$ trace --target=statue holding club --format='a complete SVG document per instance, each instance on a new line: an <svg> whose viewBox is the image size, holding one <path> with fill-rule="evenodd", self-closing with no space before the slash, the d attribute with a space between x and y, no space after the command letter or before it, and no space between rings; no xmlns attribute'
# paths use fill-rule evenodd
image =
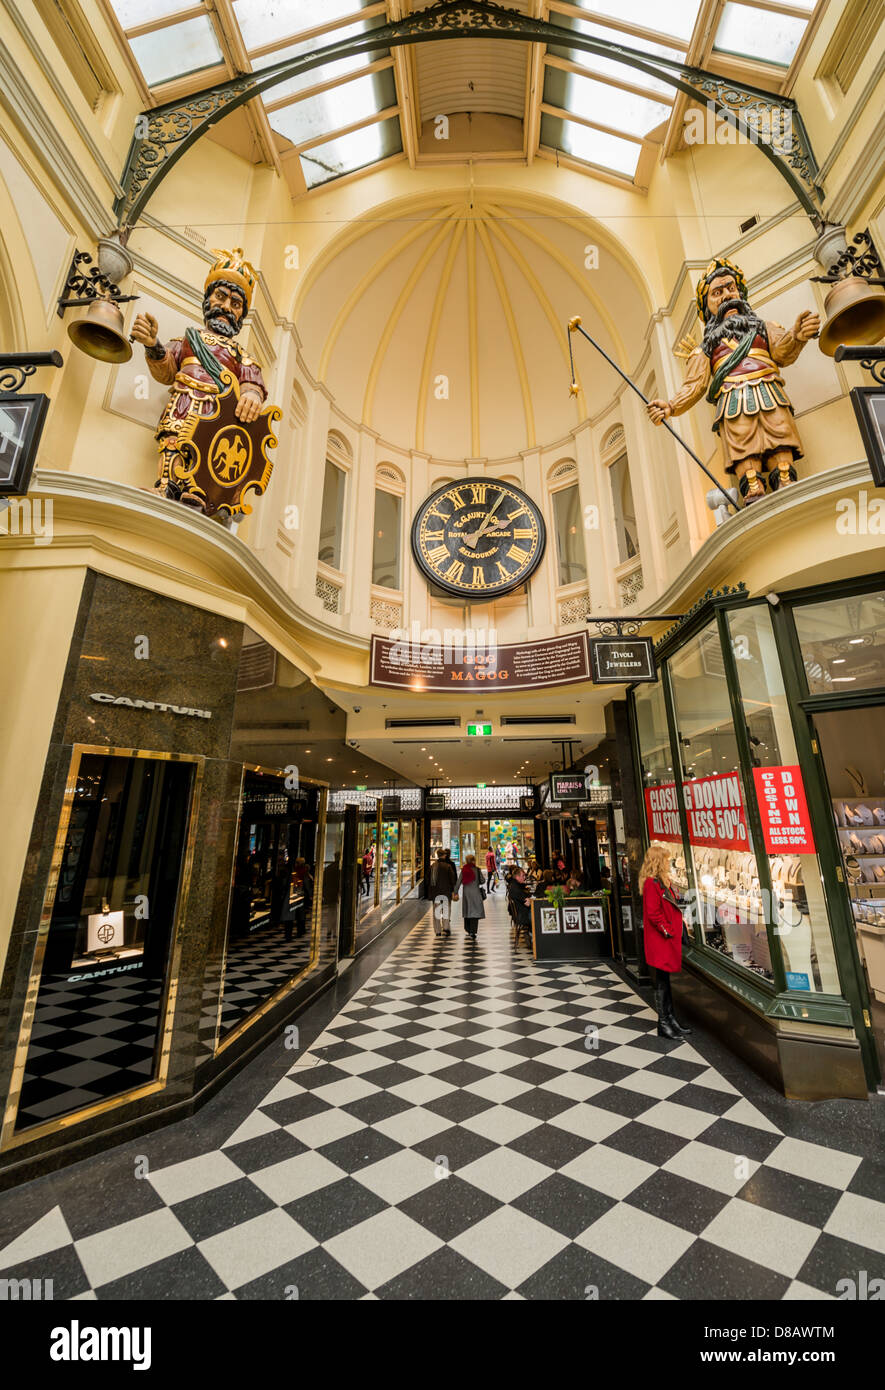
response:
<svg viewBox="0 0 885 1390"><path fill-rule="evenodd" d="M796 361L806 343L818 334L821 322L816 312L802 311L789 331L756 315L748 302L746 281L740 268L725 258L717 258L708 265L696 287L697 312L704 326L701 344L688 355L684 383L672 400L654 399L647 406L648 415L656 426L688 410L704 396L717 408L713 428L723 441L726 457L726 472L735 476L745 507L765 495L767 485L772 492L797 480L794 463L803 453L780 370Z"/></svg>

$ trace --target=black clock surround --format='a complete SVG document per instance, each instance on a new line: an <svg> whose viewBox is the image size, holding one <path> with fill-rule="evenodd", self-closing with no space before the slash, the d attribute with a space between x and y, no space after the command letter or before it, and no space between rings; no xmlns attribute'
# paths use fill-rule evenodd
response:
<svg viewBox="0 0 885 1390"><path fill-rule="evenodd" d="M414 517L411 530L412 551L416 564L428 580L447 594L476 601L503 596L522 586L533 574L545 553L546 527L539 508L526 493L512 483L488 477L470 477L441 485L421 503Z"/></svg>

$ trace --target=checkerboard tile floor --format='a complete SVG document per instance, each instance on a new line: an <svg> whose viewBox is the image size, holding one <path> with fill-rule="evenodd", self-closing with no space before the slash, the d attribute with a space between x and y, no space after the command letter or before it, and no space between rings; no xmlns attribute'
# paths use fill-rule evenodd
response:
<svg viewBox="0 0 885 1390"><path fill-rule="evenodd" d="M467 941L456 922L449 940L434 937L429 914L351 998L322 1035L216 1150L150 1171L150 1200L115 1225L56 1206L0 1251L3 1276L56 1278L56 1298L275 1299L833 1299L839 1279L885 1277L885 1167L865 1157L787 1137L688 1044L657 1039L653 1012L606 964L536 963L512 944L502 902L491 902L476 945Z"/></svg>
<svg viewBox="0 0 885 1390"><path fill-rule="evenodd" d="M95 982L87 979L72 982L67 974L49 977L41 983L25 1070L19 1114L19 1126L37 1124L146 1082L154 1074L154 1057L162 998L162 982L136 975L121 975L119 980Z"/></svg>

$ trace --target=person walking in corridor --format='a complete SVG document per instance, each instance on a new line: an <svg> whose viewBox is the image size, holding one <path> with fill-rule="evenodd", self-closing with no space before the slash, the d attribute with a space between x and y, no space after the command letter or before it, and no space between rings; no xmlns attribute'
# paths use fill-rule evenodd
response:
<svg viewBox="0 0 885 1390"><path fill-rule="evenodd" d="M450 935L450 908L457 875L454 864L446 856L446 851L442 848L437 851L437 859L431 866L428 885L429 895L433 902L433 915L434 931L437 936Z"/></svg>
<svg viewBox="0 0 885 1390"><path fill-rule="evenodd" d="M490 844L486 854L486 881L489 893L496 888L498 882L497 867L497 862L495 852Z"/></svg>
<svg viewBox="0 0 885 1390"><path fill-rule="evenodd" d="M670 976L681 971L681 959L683 918L669 876L671 856L670 847L653 841L648 847L639 875L639 888L642 895L645 956L647 963L655 969L655 1005L658 1016L658 1036L677 1040L693 1030L679 1024L674 1017Z"/></svg>
<svg viewBox="0 0 885 1390"><path fill-rule="evenodd" d="M475 939L477 935L478 921L485 918L484 902L485 890L482 875L476 866L474 854L468 854L455 885L455 897L461 892L461 904L465 930L468 936Z"/></svg>

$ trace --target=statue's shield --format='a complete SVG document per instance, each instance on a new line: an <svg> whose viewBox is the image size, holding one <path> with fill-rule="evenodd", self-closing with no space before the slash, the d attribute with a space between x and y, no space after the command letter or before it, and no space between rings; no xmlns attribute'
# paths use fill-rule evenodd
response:
<svg viewBox="0 0 885 1390"><path fill-rule="evenodd" d="M279 408L266 404L257 418L247 423L237 418L235 413L240 397L239 381L231 372L223 371L222 376L223 388L213 402L213 414L195 417L190 429L179 437L180 463L173 468L174 481L182 487L182 500L201 507L209 516L223 509L234 515L248 514L253 509L244 499L247 493L263 494L268 486L273 466L266 453L278 444L271 425L283 415Z"/></svg>

